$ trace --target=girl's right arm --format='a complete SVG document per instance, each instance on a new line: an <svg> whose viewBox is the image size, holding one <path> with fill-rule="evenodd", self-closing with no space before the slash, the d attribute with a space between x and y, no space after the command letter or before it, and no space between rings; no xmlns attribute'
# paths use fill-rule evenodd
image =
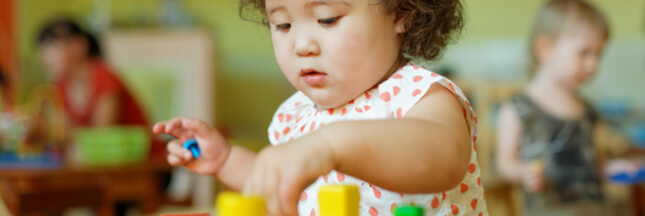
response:
<svg viewBox="0 0 645 216"><path fill-rule="evenodd" d="M520 160L518 155L519 151L519 147L523 130L520 118L512 104L506 103L501 108L498 119L497 138L497 145L496 166L499 173L502 178L512 183L521 184L530 192L537 192L541 190L544 184L543 173L543 168L539 164L540 162L527 163Z"/></svg>
<svg viewBox="0 0 645 216"><path fill-rule="evenodd" d="M231 188L238 191L242 189L246 181L248 175L255 161L256 153L239 146L232 146L214 129L213 129L204 122L200 120L182 117L178 117L167 121L160 122L154 125L153 129L153 133L158 134L169 134L178 139L169 142L167 147L169 154L167 158L169 164L174 166L181 165L196 173L215 176L226 185ZM193 158L191 152L183 147L183 143L189 139L195 139L198 143L201 152L199 158Z"/></svg>

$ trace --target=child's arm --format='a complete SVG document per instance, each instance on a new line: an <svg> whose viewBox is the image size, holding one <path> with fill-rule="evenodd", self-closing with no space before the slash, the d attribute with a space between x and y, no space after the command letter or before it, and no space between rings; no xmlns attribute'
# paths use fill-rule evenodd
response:
<svg viewBox="0 0 645 216"><path fill-rule="evenodd" d="M332 124L327 128L322 128L320 137L325 137L330 143L337 160L335 169L389 190L405 193L433 193L452 189L460 183L464 176L469 164L472 145L469 128L473 127L471 119L465 117L457 97L440 85L434 85L428 92L406 115L403 119L393 119L374 121L357 121Z"/></svg>
<svg viewBox="0 0 645 216"><path fill-rule="evenodd" d="M542 163L540 162L527 163L520 161L518 154L523 128L519 116L512 104L506 103L501 108L499 115L497 133L497 148L496 163L500 176L510 182L519 184L523 184L528 191L535 192L540 191L542 188L544 183L542 168L538 163Z"/></svg>
<svg viewBox="0 0 645 216"><path fill-rule="evenodd" d="M330 124L289 143L264 149L258 156L244 191L253 194L264 194L269 212L278 215L295 215L298 198L302 190L321 175L335 169L389 190L406 193L429 193L445 191L458 185L467 171L472 146L470 140L468 121L463 115L462 108L453 94L439 85L434 85L419 103L402 119L342 122Z"/></svg>
<svg viewBox="0 0 645 216"><path fill-rule="evenodd" d="M167 160L172 166L182 165L192 171L200 174L216 176L221 181L228 186L235 190L241 190L245 182L256 157L256 153L242 147L236 146L232 146L215 130L211 128L203 121L188 118L178 117L165 122L158 122L153 128L153 132L157 134L164 133L171 135L179 139L170 142L167 147L169 152ZM200 147L201 153L199 158L193 158L190 151L182 147L185 141L192 138L196 139Z"/></svg>

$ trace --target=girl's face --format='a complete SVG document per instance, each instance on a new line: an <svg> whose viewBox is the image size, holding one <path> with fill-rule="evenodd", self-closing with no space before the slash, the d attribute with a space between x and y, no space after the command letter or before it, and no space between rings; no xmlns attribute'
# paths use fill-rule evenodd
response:
<svg viewBox="0 0 645 216"><path fill-rule="evenodd" d="M404 31L402 22L395 20L394 14L387 14L381 4L367 0L266 0L266 12L269 18L273 45L276 58L281 69L291 84L306 95L316 103L317 107L326 109L341 106L374 86L387 75L397 60L400 50L400 41L399 34Z"/></svg>
<svg viewBox="0 0 645 216"><path fill-rule="evenodd" d="M73 70L75 66L83 63L81 62L87 59L87 48L86 41L81 37L70 36L46 41L40 46L40 56L46 70L54 81L58 81L65 78L69 72Z"/></svg>
<svg viewBox="0 0 645 216"><path fill-rule="evenodd" d="M595 75L606 40L601 33L596 30L587 29L589 30L580 30L562 33L549 49L549 53L541 66L547 70L542 70L557 82L573 90L590 80Z"/></svg>

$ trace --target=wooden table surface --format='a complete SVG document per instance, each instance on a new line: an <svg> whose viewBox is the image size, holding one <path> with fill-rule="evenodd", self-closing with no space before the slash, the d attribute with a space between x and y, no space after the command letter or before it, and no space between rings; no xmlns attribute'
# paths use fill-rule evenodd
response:
<svg viewBox="0 0 645 216"><path fill-rule="evenodd" d="M0 193L8 208L14 215L27 215L35 213L59 213L69 207L90 206L98 210L99 215L106 216L114 215L114 203L126 201L138 203L142 213L150 213L155 211L164 199L160 174L169 172L171 168L163 157L149 159L138 163L99 167L95 166L84 166L76 164L66 164L62 167L57 169L0 169Z"/></svg>

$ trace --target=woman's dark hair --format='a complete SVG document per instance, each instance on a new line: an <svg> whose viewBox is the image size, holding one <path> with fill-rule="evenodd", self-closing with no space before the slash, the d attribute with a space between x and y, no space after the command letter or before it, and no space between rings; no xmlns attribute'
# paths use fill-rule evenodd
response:
<svg viewBox="0 0 645 216"><path fill-rule="evenodd" d="M402 18L404 23L405 31L402 35L401 40L401 52L414 57L420 57L429 60L434 60L449 43L453 41L454 37L459 34L464 25L464 15L462 3L458 0L378 0L376 4L382 4L388 13L394 13L397 19ZM240 0L239 11L240 16L246 20L258 21L268 26L268 22L265 12L265 0ZM253 11L257 13L248 14L249 11ZM260 18L254 16L259 14Z"/></svg>
<svg viewBox="0 0 645 216"><path fill-rule="evenodd" d="M88 57L102 57L102 52L97 39L91 34L80 27L72 21L67 19L61 19L51 22L44 27L40 33L37 39L38 44L42 46L45 42L50 41L69 38L69 37L78 36L84 37L88 43Z"/></svg>

